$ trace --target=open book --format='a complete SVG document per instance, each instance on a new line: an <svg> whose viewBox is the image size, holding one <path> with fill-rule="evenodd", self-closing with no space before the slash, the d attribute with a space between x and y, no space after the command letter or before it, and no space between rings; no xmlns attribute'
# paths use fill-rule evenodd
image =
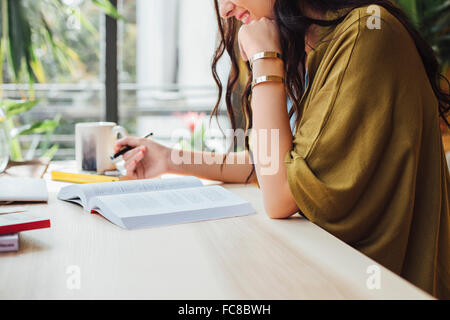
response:
<svg viewBox="0 0 450 320"><path fill-rule="evenodd" d="M125 229L133 229L199 221L247 215L256 212L247 201L241 199L229 191L220 186L203 186L201 180L193 177L182 177L180 178L143 180L99 183L80 185L73 185L62 188L58 194L58 199L73 202L83 206L86 212L97 212L113 223Z"/></svg>

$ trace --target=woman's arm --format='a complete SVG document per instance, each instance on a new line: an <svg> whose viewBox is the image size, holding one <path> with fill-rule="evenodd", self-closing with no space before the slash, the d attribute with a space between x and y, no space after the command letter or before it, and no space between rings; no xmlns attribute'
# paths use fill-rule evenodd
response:
<svg viewBox="0 0 450 320"><path fill-rule="evenodd" d="M123 155L127 172L127 177L134 179L145 179L154 178L163 174L170 173L182 175L191 175L206 179L221 181L228 183L245 183L252 172L252 166L248 152L230 153L224 161L224 155L205 152L186 151L171 149L161 145L149 139L133 137L125 137L116 143L114 149L115 153L127 145L135 148ZM256 183L256 175L253 173L248 182L251 183Z"/></svg>
<svg viewBox="0 0 450 320"><path fill-rule="evenodd" d="M284 161L287 152L292 149L292 145L293 141L287 109L286 99L286 95L283 83L267 83L256 86L253 90L252 97L253 125L253 134L251 148L253 152L257 175L259 184L263 193L265 206L267 214L273 218L286 218L297 212L298 208L289 188L287 177L287 173ZM260 76L269 74L274 75L283 75L283 65L277 60L260 60L255 62L253 72L255 78Z"/></svg>
<svg viewBox="0 0 450 320"><path fill-rule="evenodd" d="M224 161L224 155L205 152L172 150L171 155L169 160L168 173L184 175L192 175L200 178L225 182L226 183L246 183L249 177L248 183L257 184L256 174L253 169L248 152L229 153ZM183 159L188 161L182 162L178 159Z"/></svg>
<svg viewBox="0 0 450 320"><path fill-rule="evenodd" d="M286 218L299 211L289 187L286 168L284 161L286 155L292 148L293 139L290 126L286 100L287 100L284 84L276 82L268 82L253 87L252 96L253 128L251 146L256 167L258 181L263 193L264 201L267 214L273 218ZM242 56L245 60L259 52L266 51L281 51L278 39L278 29L273 21L266 19L261 19L241 28L239 35L240 45ZM253 79L267 75L275 75L284 77L284 69L283 62L277 59L256 60L253 65Z"/></svg>

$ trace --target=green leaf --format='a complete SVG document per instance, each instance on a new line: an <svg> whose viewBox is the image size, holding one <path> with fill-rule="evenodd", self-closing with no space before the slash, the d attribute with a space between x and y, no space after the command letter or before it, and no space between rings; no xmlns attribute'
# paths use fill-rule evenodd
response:
<svg viewBox="0 0 450 320"><path fill-rule="evenodd" d="M78 12L76 12L77 16L80 21L82 26L83 26L92 34L96 34L97 30L92 24L89 20L88 20L82 15Z"/></svg>
<svg viewBox="0 0 450 320"><path fill-rule="evenodd" d="M10 135L11 155L11 159L14 161L20 161L23 159L21 145L20 147L20 143L17 138L11 137ZM7 121L10 131L15 130L15 126L13 120L14 119L9 118Z"/></svg>
<svg viewBox="0 0 450 320"><path fill-rule="evenodd" d="M61 41L55 38L53 31L46 20L43 14L41 14L41 18L40 20L42 24L44 36L46 38L49 45L49 48L55 60L62 69L72 74L76 71L73 65L73 61L79 61L79 57L73 50L69 48Z"/></svg>
<svg viewBox="0 0 450 320"><path fill-rule="evenodd" d="M109 0L92 0L92 2L102 9L105 13L106 14L116 19L120 19L126 21L126 18L119 14L119 13Z"/></svg>
<svg viewBox="0 0 450 320"><path fill-rule="evenodd" d="M31 134L38 133L45 133L50 131L54 131L59 125L59 121L51 120L46 120L44 121L36 122L36 123L29 125L25 126L22 128L20 128L16 134L16 136Z"/></svg>
<svg viewBox="0 0 450 320"><path fill-rule="evenodd" d="M0 21L1 29L0 54L0 66L4 66L5 56L7 51L8 43L8 29L7 31L8 25L7 3L7 0L0 0L1 1L0 6L1 12L0 17L1 15L1 23ZM0 68L0 83L3 83L3 68Z"/></svg>
<svg viewBox="0 0 450 320"><path fill-rule="evenodd" d="M0 106L4 108L6 115L7 118L10 118L16 115L17 115L21 114L30 110L38 104L40 102L37 100L33 100L29 101L21 102L10 100L4 100L0 102Z"/></svg>
<svg viewBox="0 0 450 320"><path fill-rule="evenodd" d="M0 30L1 37L0 46L0 66L6 60L14 82L27 82L31 85L36 82L46 82L46 71L35 50L38 46L45 52L50 52L53 56L56 66L64 72L74 73L77 69L76 65L81 61L78 54L68 45L69 41L63 32L55 33L59 25L52 20L46 21L46 12L59 13L65 18L70 7L59 0L47 0L43 1L29 0L0 0L0 9L1 13ZM114 18L128 21L118 11L109 0L89 0L101 11ZM77 10L73 10L71 14L76 15L84 27L94 35L97 31L94 26ZM3 82L3 68L0 68L0 82Z"/></svg>
<svg viewBox="0 0 450 320"><path fill-rule="evenodd" d="M24 20L22 15L21 0L8 0L8 20L9 42L9 54L12 68L16 82L20 79L20 71L22 66L22 62L26 49L24 49L25 44L24 37L24 29L29 25Z"/></svg>
<svg viewBox="0 0 450 320"><path fill-rule="evenodd" d="M445 66L450 63L450 45L447 39L450 33L450 0L397 0L397 2L400 6L408 15L422 34L425 39L434 49L439 60L443 67L442 70L445 70Z"/></svg>
<svg viewBox="0 0 450 320"><path fill-rule="evenodd" d="M54 145L41 156L44 158L53 159L56 153L59 149L59 145L57 144L55 145Z"/></svg>
<svg viewBox="0 0 450 320"><path fill-rule="evenodd" d="M418 9L418 4L416 0L399 0L397 1L400 6L410 18L417 27L420 23L420 19Z"/></svg>

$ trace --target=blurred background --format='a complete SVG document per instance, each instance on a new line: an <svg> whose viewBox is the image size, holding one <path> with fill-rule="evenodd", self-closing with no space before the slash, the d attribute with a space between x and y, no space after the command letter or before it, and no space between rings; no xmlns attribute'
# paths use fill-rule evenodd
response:
<svg viewBox="0 0 450 320"><path fill-rule="evenodd" d="M229 125L225 113L211 123L212 134L205 136L205 128L209 128L209 114L217 100L217 89L211 74L211 59L217 43L217 24L212 0L0 0L0 33L1 37L0 56L0 104L4 112L2 124L9 127L13 160L27 160L46 155L58 160L74 158L74 124L78 122L111 121L121 124L132 134L141 135L152 130L160 141L167 144L174 143L172 134L175 129L185 128L188 134L202 136L210 150L223 151L224 145L217 128L228 129ZM401 5L436 51L445 73L450 79L450 0L398 0ZM230 61L224 58L219 67L221 78L226 79ZM450 151L449 131L442 125L446 149Z"/></svg>

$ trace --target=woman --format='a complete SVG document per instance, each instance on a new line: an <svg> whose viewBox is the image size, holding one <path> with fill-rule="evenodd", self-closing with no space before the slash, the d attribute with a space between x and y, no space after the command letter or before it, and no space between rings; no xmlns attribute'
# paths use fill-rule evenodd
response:
<svg viewBox="0 0 450 320"><path fill-rule="evenodd" d="M210 165L211 153L182 152L185 159L202 158L205 164L174 163L173 151L154 142L131 137L118 141L116 151L128 144L135 148L124 156L128 175L132 178L150 178L166 173L189 175L231 183L256 182L262 190L266 212L272 218L286 218L298 212L321 227L426 291L440 298L450 298L450 240L449 175L443 151L439 125L439 115L445 118L449 110L450 97L441 86L438 64L431 48L412 27L403 13L389 1L337 0L216 0L221 41L214 58L213 71L222 95L222 86L215 70L216 63L226 51L231 57L232 65L225 96L230 119L234 129L236 121L230 98L240 76L234 45L238 43L242 60L251 62L250 79L242 99L242 109L247 121L247 130L252 129L252 136L247 142L248 152L228 154L224 163ZM270 149L269 160L263 158L259 149ZM263 139L261 133L275 132ZM237 39L235 33L242 22ZM265 141L262 147L257 141Z"/></svg>

